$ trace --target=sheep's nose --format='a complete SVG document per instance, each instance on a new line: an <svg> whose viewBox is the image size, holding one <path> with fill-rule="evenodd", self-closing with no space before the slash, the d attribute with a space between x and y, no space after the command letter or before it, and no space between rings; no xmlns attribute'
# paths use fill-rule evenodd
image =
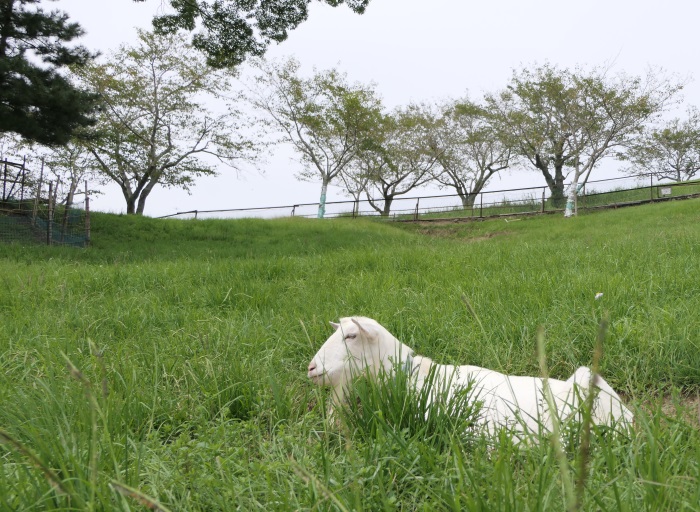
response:
<svg viewBox="0 0 700 512"><path fill-rule="evenodd" d="M308 367L308 372L311 372L315 370L316 368L316 363L313 361L311 361Z"/></svg>

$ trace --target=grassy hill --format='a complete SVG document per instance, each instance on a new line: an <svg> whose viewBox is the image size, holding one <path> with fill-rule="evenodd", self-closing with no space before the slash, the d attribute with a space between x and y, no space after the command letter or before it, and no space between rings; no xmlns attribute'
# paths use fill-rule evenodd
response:
<svg viewBox="0 0 700 512"><path fill-rule="evenodd" d="M419 435L390 428L362 437L324 420L325 394L306 382L305 366L331 331L327 322L345 315L373 316L417 352L445 363L473 364L515 374L539 374L534 342L539 325L544 327L548 365L554 377L566 378L577 366L590 364L599 321L610 317L601 369L607 381L623 392L637 412L636 431L627 439L601 437L590 457L582 509L691 510L700 502L700 433L684 408L700 390L700 202L691 200L595 213L568 220L557 216L464 223L389 225L368 220L163 220L94 214L92 221L93 247L86 249L0 245L0 369L0 509L134 509L141 498L119 486L137 489L173 510L437 510L564 509L566 473L549 444L519 451L507 440L452 438L439 450ZM567 453L574 480L582 457L575 440ZM468 297L476 316L465 309L461 295Z"/></svg>

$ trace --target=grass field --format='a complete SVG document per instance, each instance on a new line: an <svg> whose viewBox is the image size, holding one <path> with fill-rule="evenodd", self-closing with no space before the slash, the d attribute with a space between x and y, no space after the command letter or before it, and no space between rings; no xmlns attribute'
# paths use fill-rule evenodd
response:
<svg viewBox="0 0 700 512"><path fill-rule="evenodd" d="M572 219L553 216L456 224L396 225L356 219L306 220L185 221L93 215L91 249L0 245L0 510L565 510L700 510L700 432L698 428L700 377L700 200L688 200L580 215ZM458 428L402 429L384 415L381 401L346 411L351 429L325 419L327 393L306 382L306 365L331 331L328 321L351 315L373 316L414 350L444 363L474 364L513 374L539 374L535 335L542 326L550 375L565 379L579 365L590 364L600 320L609 317L601 371L636 412L635 428L626 436L595 435L589 455L581 449L578 431L567 432L562 453L545 439L539 446L516 449L506 433L494 439L464 433ZM468 297L476 315L465 309L461 295Z"/></svg>

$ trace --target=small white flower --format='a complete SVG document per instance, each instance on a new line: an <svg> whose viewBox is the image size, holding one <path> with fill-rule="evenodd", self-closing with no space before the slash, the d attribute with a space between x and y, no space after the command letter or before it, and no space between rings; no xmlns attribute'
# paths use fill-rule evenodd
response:
<svg viewBox="0 0 700 512"><path fill-rule="evenodd" d="M603 295L603 292L597 292L595 296L595 300L599 300Z"/></svg>

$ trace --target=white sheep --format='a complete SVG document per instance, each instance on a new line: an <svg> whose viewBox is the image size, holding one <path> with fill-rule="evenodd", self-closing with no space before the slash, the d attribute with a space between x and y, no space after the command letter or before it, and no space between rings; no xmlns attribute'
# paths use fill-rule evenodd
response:
<svg viewBox="0 0 700 512"><path fill-rule="evenodd" d="M375 378L384 372L389 376L397 365L409 372L416 386L420 388L431 371L444 383L454 389L472 387L472 397L483 403L478 422L492 433L504 427L514 430L517 440L523 440L522 434L536 434L542 431L551 431L553 426L552 412L548 404L555 404L557 418L564 420L579 411L590 387L592 374L589 368L580 366L567 381L547 379L547 387L551 390L549 396L545 395L545 380L539 377L511 376L475 366L439 365L427 357L415 356L413 350L398 340L375 320L363 317L341 318L339 325L331 322L336 330L323 345L308 366L308 376L314 383L333 387L333 405L337 405L342 401L353 378L362 373ZM595 425L621 426L631 424L633 417L632 412L622 404L620 396L598 375L594 384L598 389L591 416Z"/></svg>

